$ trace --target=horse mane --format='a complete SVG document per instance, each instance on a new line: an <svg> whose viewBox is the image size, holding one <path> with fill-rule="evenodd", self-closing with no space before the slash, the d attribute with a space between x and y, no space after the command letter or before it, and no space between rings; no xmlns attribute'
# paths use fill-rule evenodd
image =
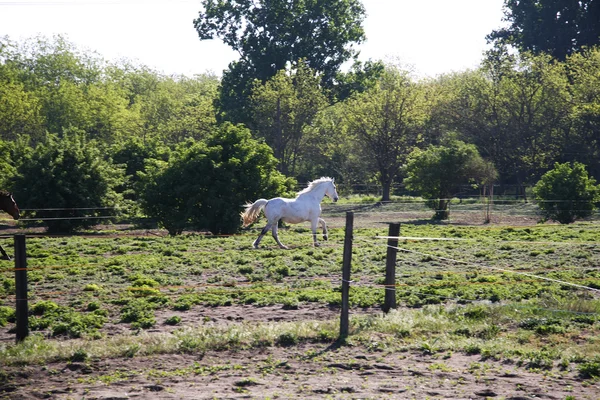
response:
<svg viewBox="0 0 600 400"><path fill-rule="evenodd" d="M320 185L327 182L332 182L334 178L326 177L322 177L320 178L310 182L306 188L301 191L297 193L297 197L303 194L310 192Z"/></svg>

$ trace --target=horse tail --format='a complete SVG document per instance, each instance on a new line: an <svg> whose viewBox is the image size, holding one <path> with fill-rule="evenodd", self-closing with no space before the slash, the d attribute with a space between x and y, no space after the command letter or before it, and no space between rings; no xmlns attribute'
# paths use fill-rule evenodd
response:
<svg viewBox="0 0 600 400"><path fill-rule="evenodd" d="M245 211L241 213L241 215L243 222L243 227L246 227L256 221L261 211L269 201L265 199L259 199L253 203L249 203L244 205Z"/></svg>

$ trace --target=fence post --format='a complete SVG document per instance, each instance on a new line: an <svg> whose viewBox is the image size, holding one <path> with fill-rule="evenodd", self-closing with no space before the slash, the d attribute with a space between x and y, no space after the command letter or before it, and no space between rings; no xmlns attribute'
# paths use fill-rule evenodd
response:
<svg viewBox="0 0 600 400"><path fill-rule="evenodd" d="M28 318L28 293L27 270L26 254L25 235L15 235L14 238L15 253L14 251L15 267L16 304L16 341L17 343L25 339L29 335Z"/></svg>
<svg viewBox="0 0 600 400"><path fill-rule="evenodd" d="M385 313L388 313L390 309L396 309L396 284L395 280L398 239L397 239L400 233L400 223L390 223L387 246L386 265L386 273L384 285L385 285L385 300L382 308Z"/></svg>
<svg viewBox="0 0 600 400"><path fill-rule="evenodd" d="M347 337L349 333L349 296L350 276L352 252L353 220L353 212L346 212L346 221L344 245L342 273L342 284L341 289L342 296L340 324L340 331L339 340L344 341Z"/></svg>

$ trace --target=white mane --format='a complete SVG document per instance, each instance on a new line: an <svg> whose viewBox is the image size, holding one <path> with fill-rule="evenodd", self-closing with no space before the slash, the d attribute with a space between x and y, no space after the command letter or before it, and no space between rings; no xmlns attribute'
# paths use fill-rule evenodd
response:
<svg viewBox="0 0 600 400"><path fill-rule="evenodd" d="M324 183L333 182L333 178L327 177L322 177L320 178L315 180L309 183L307 187L301 191L297 193L297 197L303 194L310 192L320 185Z"/></svg>

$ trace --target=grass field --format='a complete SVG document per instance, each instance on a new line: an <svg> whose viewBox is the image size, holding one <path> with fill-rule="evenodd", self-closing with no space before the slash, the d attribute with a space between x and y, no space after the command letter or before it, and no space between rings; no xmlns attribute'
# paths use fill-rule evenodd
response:
<svg viewBox="0 0 600 400"><path fill-rule="evenodd" d="M116 360L180 354L204 354L208 352L296 349L335 343L338 336L344 212L352 206L324 207L331 226L330 240L313 249L307 225L280 230L280 237L292 250L280 250L268 235L259 250L250 248L259 226L236 236L220 237L196 233L171 238L158 231L122 230L115 227L77 236L61 237L27 236L31 338L14 346L14 273L10 261L0 261L0 362L5 394L19 379L15 371L21 367L111 359ZM403 214L394 206L363 205L356 209L350 297L351 313L350 335L341 349L357 347L365 354L416 354L429 357L428 368L451 369L455 356L476 357L478 363L496 362L545 377L570 376L580 384L578 398L591 398L600 377L600 241L597 222L583 222L565 226L553 224L469 224L465 222L434 224L419 216ZM386 315L380 312L384 292L387 222L403 220L397 263L396 297L399 309ZM89 379L123 381L116 371ZM251 392L252 381L234 387L239 395Z"/></svg>

